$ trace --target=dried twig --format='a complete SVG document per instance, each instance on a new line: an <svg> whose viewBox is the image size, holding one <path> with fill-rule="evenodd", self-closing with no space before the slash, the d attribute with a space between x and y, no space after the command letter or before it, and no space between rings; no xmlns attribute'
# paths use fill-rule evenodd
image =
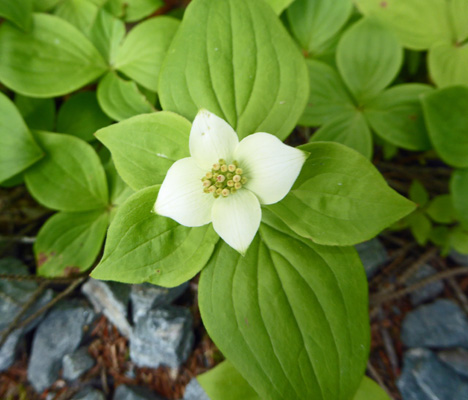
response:
<svg viewBox="0 0 468 400"><path fill-rule="evenodd" d="M373 366L370 361L368 361L367 366L367 372L368 370L370 376L374 379L387 394L391 400L393 398L391 395L389 390L384 383L382 378L375 368Z"/></svg>

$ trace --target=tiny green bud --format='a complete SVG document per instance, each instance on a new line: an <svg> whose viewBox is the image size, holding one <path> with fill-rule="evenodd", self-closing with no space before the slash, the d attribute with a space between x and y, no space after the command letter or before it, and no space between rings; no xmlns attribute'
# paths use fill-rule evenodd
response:
<svg viewBox="0 0 468 400"><path fill-rule="evenodd" d="M218 175L216 178L217 181L220 182L224 182L226 178L224 175Z"/></svg>
<svg viewBox="0 0 468 400"><path fill-rule="evenodd" d="M227 183L227 186L232 187L234 186L234 181L233 180L229 180Z"/></svg>
<svg viewBox="0 0 468 400"><path fill-rule="evenodd" d="M219 164L222 165L226 165L226 161L223 159L219 159Z"/></svg>
<svg viewBox="0 0 468 400"><path fill-rule="evenodd" d="M207 180L206 179L203 183L203 185L206 189L207 188L211 186L211 181Z"/></svg>
<svg viewBox="0 0 468 400"><path fill-rule="evenodd" d="M220 169L220 165L219 163L215 163L214 165L213 163L213 168L211 168L215 171L218 171Z"/></svg>
<svg viewBox="0 0 468 400"><path fill-rule="evenodd" d="M238 191L234 188L231 188L230 190L232 195L233 194L237 192Z"/></svg>
<svg viewBox="0 0 468 400"><path fill-rule="evenodd" d="M232 179L234 175L232 173L228 173L227 172L226 177L228 180Z"/></svg>
<svg viewBox="0 0 468 400"><path fill-rule="evenodd" d="M228 169L230 172L234 172L236 170L236 166L234 164L230 164L228 167Z"/></svg>
<svg viewBox="0 0 468 400"><path fill-rule="evenodd" d="M223 172L227 172L228 168L224 163L222 166L221 164L220 170Z"/></svg>
<svg viewBox="0 0 468 400"><path fill-rule="evenodd" d="M226 197L230 194L230 190L226 188L222 190L222 196Z"/></svg>
<svg viewBox="0 0 468 400"><path fill-rule="evenodd" d="M216 191L216 187L213 185L208 188L209 193L214 193Z"/></svg>
<svg viewBox="0 0 468 400"><path fill-rule="evenodd" d="M215 190L217 191L215 192L218 196L222 194L222 189L219 188Z"/></svg>
<svg viewBox="0 0 468 400"><path fill-rule="evenodd" d="M247 178L243 177L242 176L241 182L244 186L247 182Z"/></svg>
<svg viewBox="0 0 468 400"><path fill-rule="evenodd" d="M212 172L208 172L207 171L206 176L207 179L211 179L213 177L213 173Z"/></svg>
<svg viewBox="0 0 468 400"><path fill-rule="evenodd" d="M233 177L233 181L235 182L239 182L241 181L241 177L240 175L236 175Z"/></svg>
<svg viewBox="0 0 468 400"><path fill-rule="evenodd" d="M217 182L215 185L216 187L221 188L224 186L222 182Z"/></svg>
<svg viewBox="0 0 468 400"><path fill-rule="evenodd" d="M236 171L235 171L237 175L242 175L243 171L241 168L237 168Z"/></svg>
<svg viewBox="0 0 468 400"><path fill-rule="evenodd" d="M238 189L242 188L242 184L240 182L236 182L234 186L236 188L234 189Z"/></svg>

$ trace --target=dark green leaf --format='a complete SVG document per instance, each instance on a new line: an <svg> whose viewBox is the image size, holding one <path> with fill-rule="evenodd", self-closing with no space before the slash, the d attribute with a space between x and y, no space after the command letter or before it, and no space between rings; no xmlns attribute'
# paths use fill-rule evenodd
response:
<svg viewBox="0 0 468 400"><path fill-rule="evenodd" d="M450 183L450 190L452 197L453 201L453 205L457 213L458 218L466 230L468 230L468 168L463 170L458 170L453 173Z"/></svg>
<svg viewBox="0 0 468 400"><path fill-rule="evenodd" d="M409 191L409 198L414 202L420 207L423 207L428 203L429 199L429 195L426 189L420 181L416 180L414 180L411 185Z"/></svg>
<svg viewBox="0 0 468 400"><path fill-rule="evenodd" d="M32 0L2 0L0 3L0 17L3 17L17 25L20 28L26 31L30 29L32 22L32 18L33 4Z"/></svg>
<svg viewBox="0 0 468 400"><path fill-rule="evenodd" d="M432 228L432 224L430 220L426 215L421 212L416 212L407 217L410 229L417 242L421 245L425 245L427 242L430 236Z"/></svg>
<svg viewBox="0 0 468 400"><path fill-rule="evenodd" d="M55 124L55 103L53 99L42 99L26 97L19 94L15 96L15 104L22 115L26 123L30 129L53 131Z"/></svg>

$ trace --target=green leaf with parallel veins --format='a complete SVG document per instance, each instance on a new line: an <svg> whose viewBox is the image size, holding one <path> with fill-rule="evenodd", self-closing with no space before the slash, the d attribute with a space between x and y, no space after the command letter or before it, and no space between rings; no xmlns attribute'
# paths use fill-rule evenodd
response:
<svg viewBox="0 0 468 400"><path fill-rule="evenodd" d="M356 23L344 33L339 42L336 55L338 68L345 83L359 101L377 94L387 86L396 76L401 67L403 60L403 50L397 39L393 33L375 20L365 17Z"/></svg>
<svg viewBox="0 0 468 400"><path fill-rule="evenodd" d="M146 98L139 90L137 85L132 81L127 81L121 78L114 72L109 72L99 83L97 91L98 100L101 107L107 115L117 121L121 121L130 117L145 113L150 113L156 111Z"/></svg>
<svg viewBox="0 0 468 400"><path fill-rule="evenodd" d="M414 202L420 207L423 207L428 203L429 199L429 195L426 189L420 181L416 180L414 180L411 185L409 191L409 198Z"/></svg>
<svg viewBox="0 0 468 400"><path fill-rule="evenodd" d="M468 2L465 0L451 0L448 4L451 21L453 28L455 32L455 38L458 43L460 43L468 38Z"/></svg>
<svg viewBox="0 0 468 400"><path fill-rule="evenodd" d="M376 383L372 380L365 376L364 377L359 387L357 392L353 398L353 400L391 400L387 393Z"/></svg>
<svg viewBox="0 0 468 400"><path fill-rule="evenodd" d="M430 49L428 59L428 66L431 77L438 87L443 87L460 84L468 85L468 44L465 44L458 46L450 42L446 43L441 42L436 44Z"/></svg>
<svg viewBox="0 0 468 400"><path fill-rule="evenodd" d="M450 233L449 241L452 248L459 253L463 254L468 255L468 231L464 231L459 227L455 227Z"/></svg>
<svg viewBox="0 0 468 400"><path fill-rule="evenodd" d="M377 95L376 97L366 100L364 109L364 113L372 129L383 139L399 147L410 150L419 151L427 150L431 148L431 144L425 127L423 114L420 102L419 96L432 90L431 86L419 84L404 84L395 86Z"/></svg>
<svg viewBox="0 0 468 400"><path fill-rule="evenodd" d="M54 14L72 24L87 36L97 16L99 9L91 0L68 0L60 2L54 11Z"/></svg>
<svg viewBox="0 0 468 400"><path fill-rule="evenodd" d="M309 100L304 112L299 121L299 125L312 126L318 126L337 118L356 109L353 102L341 78L334 68L322 62L308 59L306 62L308 67L310 88Z"/></svg>
<svg viewBox="0 0 468 400"><path fill-rule="evenodd" d="M71 213L60 212L48 219L39 232L34 247L35 255L38 267L37 271L39 275L51 277L64 276L85 271L90 268L101 250L108 224L109 216L106 210L94 211Z"/></svg>
<svg viewBox="0 0 468 400"><path fill-rule="evenodd" d="M23 119L15 106L7 96L0 92L0 182L4 181L16 175L40 159L44 154L40 147L36 144Z"/></svg>
<svg viewBox="0 0 468 400"><path fill-rule="evenodd" d="M190 122L178 115L170 112L159 112L151 114L140 115L110 126L97 132L96 137L111 151L117 170L125 182L132 188L136 190L162 183L169 167L176 161L182 158L190 156L188 143L191 126Z"/></svg>
<svg viewBox="0 0 468 400"><path fill-rule="evenodd" d="M450 190L452 197L453 201L453 205L457 213L458 218L465 229L468 230L468 168L463 170L456 170L453 174L450 181Z"/></svg>
<svg viewBox="0 0 468 400"><path fill-rule="evenodd" d="M157 91L158 85L158 80L161 66L166 55L167 50L179 26L180 22L174 18L166 17L155 17L139 24L131 30L117 51L115 63L115 68L146 88L153 91Z"/></svg>
<svg viewBox="0 0 468 400"><path fill-rule="evenodd" d="M423 96L422 101L426 124L433 146L443 161L452 166L460 168L468 168L468 162L468 87L460 86L456 86L434 91Z"/></svg>
<svg viewBox="0 0 468 400"><path fill-rule="evenodd" d="M451 32L447 4L447 0L413 0L409 1L395 0L355 0L356 5L361 12L366 15L376 17L394 31L404 46L414 50L424 50L429 48L436 42L440 40L451 41Z"/></svg>
<svg viewBox="0 0 468 400"><path fill-rule="evenodd" d="M423 213L418 211L407 217L410 229L414 237L418 243L422 246L426 244L431 234L432 228L432 224L429 218Z"/></svg>
<svg viewBox="0 0 468 400"><path fill-rule="evenodd" d="M118 206L124 203L129 197L135 193L122 179L118 174L112 159L111 158L105 166L105 170L108 184L109 192L109 203L113 206Z"/></svg>
<svg viewBox="0 0 468 400"><path fill-rule="evenodd" d="M17 94L15 97L15 104L22 115L26 123L30 129L53 131L55 122L55 101L52 99L40 99L27 97Z"/></svg>
<svg viewBox="0 0 468 400"><path fill-rule="evenodd" d="M213 1L209 0L194 0L189 5L178 33L171 46L162 68L159 86L160 101L163 109L173 111L193 120L199 109L205 108L227 121L236 131L241 139L255 132L268 132L282 139L286 138L295 126L305 106L308 96L308 80L305 62L296 46L270 7L262 1L238 0Z"/></svg>
<svg viewBox="0 0 468 400"><path fill-rule="evenodd" d="M369 159L372 157L373 148L372 135L362 112L352 108L349 112L344 113L322 126L313 136L311 141L331 141L343 144L357 151Z"/></svg>
<svg viewBox="0 0 468 400"><path fill-rule="evenodd" d="M85 211L104 208L108 203L108 191L105 173L98 156L92 147L82 140L70 135L42 132L36 131L34 136L47 154L43 159L25 172L25 179L28 190L38 202L51 209L70 212Z"/></svg>
<svg viewBox="0 0 468 400"><path fill-rule="evenodd" d="M446 194L444 195L440 195L433 198L427 207L426 212L432 220L438 223L448 224L454 222L455 218L455 212L453 204L451 195Z"/></svg>
<svg viewBox="0 0 468 400"><path fill-rule="evenodd" d="M192 278L203 268L210 258L215 245L219 238L210 225L196 228L190 228L180 225L171 219L151 213L160 187L156 186L143 189L132 196L119 208L109 229L103 257L100 263L93 271L92 276L97 279L118 281L128 283L141 283L147 281L157 285L168 287L174 287Z"/></svg>
<svg viewBox="0 0 468 400"><path fill-rule="evenodd" d="M298 0L264 0L272 7L276 14L280 15L290 4Z"/></svg>
<svg viewBox="0 0 468 400"><path fill-rule="evenodd" d="M372 238L385 228L404 217L415 209L415 204L401 196L389 187L382 176L370 161L352 149L336 143L317 142L302 146L302 150L310 152L310 156L305 163L299 176L289 194L280 202L266 207L287 224L295 233L324 245L353 245Z"/></svg>
<svg viewBox="0 0 468 400"><path fill-rule="evenodd" d="M300 44L302 48L312 55L321 54L327 47L328 43L341 29L351 15L353 5L351 0L336 0L332 2L328 0L318 0L314 1L304 0L295 0L293 4L287 9L287 16L292 32Z"/></svg>
<svg viewBox="0 0 468 400"><path fill-rule="evenodd" d="M197 379L204 390L211 400L262 400L247 382L239 373L229 361L225 360L212 369L198 376Z"/></svg>
<svg viewBox="0 0 468 400"><path fill-rule="evenodd" d="M53 97L69 93L81 87L99 77L107 69L104 61L92 43L74 26L58 17L45 14L34 14L33 26L31 32L27 33L21 31L8 23L1 24L0 32L0 81L13 90L24 95L34 97Z"/></svg>
<svg viewBox="0 0 468 400"><path fill-rule="evenodd" d="M121 17L127 22L134 22L144 18L148 16L156 11L164 5L164 0L109 0L106 5L107 9L108 9L116 16L120 18Z"/></svg>
<svg viewBox="0 0 468 400"><path fill-rule="evenodd" d="M262 222L258 234L244 257L221 241L208 265L202 272L199 285L199 301L202 318L209 334L222 352L262 398L273 400L333 399L348 400L356 391L361 381L367 360L369 343L369 331L367 307L367 283L363 268L356 251L351 248L324 247L296 236L280 221L264 209Z"/></svg>
<svg viewBox="0 0 468 400"><path fill-rule="evenodd" d="M32 22L32 17L33 7L32 0L2 0L0 3L0 17L3 17L17 25L20 28L26 31L30 29Z"/></svg>
<svg viewBox="0 0 468 400"><path fill-rule="evenodd" d="M55 7L61 0L33 0L33 4L35 12L44 12L49 11Z"/></svg>
<svg viewBox="0 0 468 400"><path fill-rule="evenodd" d="M70 97L61 107L58 113L57 120L57 131L63 133L74 135L86 141L94 140L94 133L101 128L108 126L111 122L108 116L104 114L99 105L94 91L78 93Z"/></svg>

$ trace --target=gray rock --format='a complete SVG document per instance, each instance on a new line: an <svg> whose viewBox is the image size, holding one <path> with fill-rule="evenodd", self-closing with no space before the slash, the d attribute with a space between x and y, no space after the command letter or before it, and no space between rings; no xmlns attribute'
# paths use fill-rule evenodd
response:
<svg viewBox="0 0 468 400"><path fill-rule="evenodd" d="M90 356L86 347L82 347L73 353L65 355L62 362L63 370L63 378L69 381L73 381L79 378L83 374L94 366L95 360Z"/></svg>
<svg viewBox="0 0 468 400"><path fill-rule="evenodd" d="M151 309L160 306L169 305L184 293L188 287L188 282L186 282L181 285L173 288L166 288L147 283L132 285L130 296L132 307L132 314L133 322L136 323L139 318L146 315Z"/></svg>
<svg viewBox="0 0 468 400"><path fill-rule="evenodd" d="M457 372L461 375L468 378L468 350L461 348L454 348L456 349L451 349L438 352L437 354L440 360L448 366Z"/></svg>
<svg viewBox="0 0 468 400"><path fill-rule="evenodd" d="M168 306L157 309L148 312L146 318L140 318L135 326L130 339L130 356L133 362L139 366L145 366L155 368L164 365L174 368L178 367L188 358L194 339L192 329L192 317L188 309L180 307Z"/></svg>
<svg viewBox="0 0 468 400"><path fill-rule="evenodd" d="M201 386L196 378L192 378L191 380L185 388L185 391L183 400L210 400L210 399L203 388Z"/></svg>
<svg viewBox="0 0 468 400"><path fill-rule="evenodd" d="M468 398L468 383L464 383L461 387L458 388L454 396L454 399L452 400L467 400Z"/></svg>
<svg viewBox="0 0 468 400"><path fill-rule="evenodd" d="M461 254L454 250L452 250L449 255L450 258L461 266L468 266L468 255Z"/></svg>
<svg viewBox="0 0 468 400"><path fill-rule="evenodd" d="M429 300L433 300L435 298L443 291L444 287L443 282L439 280L424 286L410 294L410 299L412 304L416 306ZM420 267L407 281L407 286L410 286L437 273L436 269L429 265L425 264Z"/></svg>
<svg viewBox="0 0 468 400"><path fill-rule="evenodd" d="M132 329L128 321L128 309L130 289L130 285L114 282L109 282L97 280L90 278L82 287L82 291L93 305L97 313L103 313L109 320L112 324L116 326L122 335L129 337Z"/></svg>
<svg viewBox="0 0 468 400"><path fill-rule="evenodd" d="M368 279L372 278L389 259L387 251L378 238L374 238L369 241L364 242L357 245L355 247L358 252L366 272Z"/></svg>
<svg viewBox="0 0 468 400"><path fill-rule="evenodd" d="M34 336L31 355L28 367L28 379L37 392L41 392L58 379L63 357L67 354L72 353L79 347L85 335L85 332L94 319L95 315L91 308L81 302L75 302L69 301L58 306L51 311L40 324Z"/></svg>
<svg viewBox="0 0 468 400"><path fill-rule="evenodd" d="M115 391L114 395L113 400L164 400L152 392L148 388L134 386L120 385Z"/></svg>
<svg viewBox="0 0 468 400"><path fill-rule="evenodd" d="M407 351L404 358L402 373L396 384L400 390L403 400L462 400L467 398L458 397L466 391L464 387L467 383L451 370L438 360L434 353L429 350L420 348L417 348Z"/></svg>
<svg viewBox="0 0 468 400"><path fill-rule="evenodd" d="M8 337L3 345L0 349L0 372L5 370L9 368L13 364L19 345L23 332L22 330L14 330Z"/></svg>
<svg viewBox="0 0 468 400"><path fill-rule="evenodd" d="M430 304L421 306L407 314L403 322L401 337L403 343L408 347L419 347L440 348L461 347L468 348L468 319L460 307L451 301L444 299L440 299Z"/></svg>
<svg viewBox="0 0 468 400"><path fill-rule="evenodd" d="M76 394L70 399L73 400L105 400L105 398L104 394L100 391L96 389L89 387L87 387Z"/></svg>

